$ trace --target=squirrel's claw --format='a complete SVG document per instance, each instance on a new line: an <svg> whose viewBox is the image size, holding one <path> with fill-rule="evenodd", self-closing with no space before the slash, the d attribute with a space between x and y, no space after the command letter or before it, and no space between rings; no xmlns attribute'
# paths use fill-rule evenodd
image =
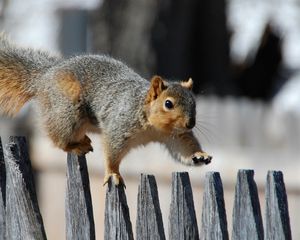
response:
<svg viewBox="0 0 300 240"><path fill-rule="evenodd" d="M71 150L72 152L78 155L82 155L86 154L91 151L92 153L93 151L93 147L91 146L91 142L90 138L85 135L85 137L81 141L77 143L73 143L68 146Z"/></svg>
<svg viewBox="0 0 300 240"><path fill-rule="evenodd" d="M117 186L124 186L122 187L126 188L126 186L123 179L121 175L117 173L109 173L111 174L106 174L104 178L104 181L103 186L104 186L109 182L110 178L112 179L113 183Z"/></svg>
<svg viewBox="0 0 300 240"><path fill-rule="evenodd" d="M198 152L194 154L192 158L194 165L199 165L203 163L207 165L208 164L211 162L212 158L213 157L204 152Z"/></svg>

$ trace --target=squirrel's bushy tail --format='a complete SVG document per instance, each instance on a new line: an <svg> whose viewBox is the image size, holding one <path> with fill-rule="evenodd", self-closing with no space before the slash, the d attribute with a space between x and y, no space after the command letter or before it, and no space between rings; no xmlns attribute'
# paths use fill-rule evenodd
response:
<svg viewBox="0 0 300 240"><path fill-rule="evenodd" d="M35 51L28 49L19 48L10 43L4 34L0 34L0 112L12 116L16 114L24 104L36 94L38 84L36 81L42 74L59 61L58 57L49 56L47 53L39 51Z"/></svg>

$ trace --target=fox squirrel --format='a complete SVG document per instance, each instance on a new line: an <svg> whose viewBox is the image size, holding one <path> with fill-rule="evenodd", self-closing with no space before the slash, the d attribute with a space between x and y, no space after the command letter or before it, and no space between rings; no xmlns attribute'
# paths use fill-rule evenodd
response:
<svg viewBox="0 0 300 240"><path fill-rule="evenodd" d="M105 173L104 184L112 177L115 184L124 183L119 171L120 162L129 150L139 145L144 145L151 141L156 141L164 143L174 158L187 165L200 165L210 163L212 157L202 151L200 144L193 134L192 129L195 125L196 109L195 101L191 91L193 84L192 80L174 83L168 82L156 75L149 81L144 79L123 63L108 56L96 55L89 55L77 56L67 59L56 56L51 56L45 52L17 47L13 44L2 34L0 38L0 112L13 117L28 100L35 99L39 107L44 125L49 136L55 145L65 151L81 155L93 150L90 139L85 133L90 132L101 133L105 156Z"/></svg>

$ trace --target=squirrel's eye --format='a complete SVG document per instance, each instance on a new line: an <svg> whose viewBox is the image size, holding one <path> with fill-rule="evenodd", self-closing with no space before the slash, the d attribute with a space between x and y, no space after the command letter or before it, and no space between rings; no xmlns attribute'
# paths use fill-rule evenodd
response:
<svg viewBox="0 0 300 240"><path fill-rule="evenodd" d="M172 109L174 105L173 105L172 101L168 100L166 100L165 103L165 107L168 109Z"/></svg>

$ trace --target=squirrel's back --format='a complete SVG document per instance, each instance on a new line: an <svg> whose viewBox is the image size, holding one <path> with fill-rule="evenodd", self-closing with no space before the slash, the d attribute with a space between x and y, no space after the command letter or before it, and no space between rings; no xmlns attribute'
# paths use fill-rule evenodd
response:
<svg viewBox="0 0 300 240"><path fill-rule="evenodd" d="M142 109L150 84L150 82L143 78L125 64L122 62L108 56L102 55L82 55L65 60L51 68L51 74L60 72L71 73L74 83L78 81L80 84L81 97L91 111L96 114L101 128L102 123L106 127L111 124L112 124L111 119L119 119L120 123L123 118L124 125L133 125L137 123L132 120L137 120L141 114ZM56 88L52 80L45 83L50 90L49 92L58 92L52 88Z"/></svg>

